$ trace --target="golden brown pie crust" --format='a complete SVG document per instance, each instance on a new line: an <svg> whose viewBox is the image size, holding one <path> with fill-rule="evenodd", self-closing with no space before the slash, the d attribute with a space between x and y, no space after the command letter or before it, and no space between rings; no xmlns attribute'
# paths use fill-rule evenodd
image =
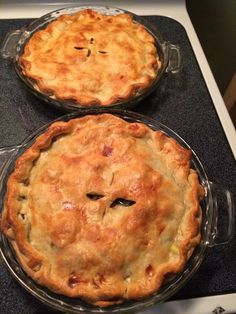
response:
<svg viewBox="0 0 236 314"><path fill-rule="evenodd" d="M67 122L54 122L18 159L13 172L8 179L7 190L2 218L1 228L10 241L25 272L37 282L57 293L72 297L78 297L90 303L100 306L106 306L130 299L138 299L152 294L160 289L166 275L176 273L182 270L193 250L200 241L201 208L198 203L203 195L203 188L199 183L197 174L190 166L191 152L160 131L154 131L140 123L130 123L108 113L73 119Z"/></svg>
<svg viewBox="0 0 236 314"><path fill-rule="evenodd" d="M81 105L101 105L105 106L113 104L119 101L127 100L141 93L149 87L155 79L161 64L157 52L153 36L140 24L135 22L129 14L121 14L114 16L103 15L88 8L73 15L63 15L52 22L44 29L36 32L30 39L26 45L23 54L20 58L23 74L35 82L35 87L42 92L54 98L61 100L72 100Z"/></svg>

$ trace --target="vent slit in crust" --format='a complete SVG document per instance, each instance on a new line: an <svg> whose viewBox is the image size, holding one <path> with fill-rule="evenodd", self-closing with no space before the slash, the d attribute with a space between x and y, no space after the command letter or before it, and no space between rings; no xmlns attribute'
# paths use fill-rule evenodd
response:
<svg viewBox="0 0 236 314"><path fill-rule="evenodd" d="M19 213L18 215L22 220L26 220L26 216L27 217L25 213Z"/></svg>
<svg viewBox="0 0 236 314"><path fill-rule="evenodd" d="M86 194L86 195L89 199L94 200L99 200L99 199L104 197L105 196L97 193L91 192L89 193Z"/></svg>
<svg viewBox="0 0 236 314"><path fill-rule="evenodd" d="M123 198L118 198L114 200L110 206L112 208L116 207L118 205L125 206L123 207L128 207L134 205L136 202L132 200L128 200Z"/></svg>
<svg viewBox="0 0 236 314"><path fill-rule="evenodd" d="M86 48L83 47L73 47L78 50L82 50Z"/></svg>
<svg viewBox="0 0 236 314"><path fill-rule="evenodd" d="M87 52L87 56L88 58L91 54L91 50L89 48Z"/></svg>
<svg viewBox="0 0 236 314"><path fill-rule="evenodd" d="M20 195L18 198L19 201L23 201L27 199L28 198L24 195Z"/></svg>

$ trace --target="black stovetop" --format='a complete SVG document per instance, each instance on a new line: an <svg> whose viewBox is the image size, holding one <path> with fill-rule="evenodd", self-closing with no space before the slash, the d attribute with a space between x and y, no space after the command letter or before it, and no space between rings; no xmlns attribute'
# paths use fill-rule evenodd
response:
<svg viewBox="0 0 236 314"><path fill-rule="evenodd" d="M168 126L181 136L195 151L205 167L210 180L222 186L228 187L235 196L236 194L236 170L235 161L224 133L192 49L185 30L179 23L167 17L153 16L147 16L147 20L161 33L165 39L180 46L182 58L182 70L177 74L173 75L169 74L164 77L156 91L137 106L134 110L152 117ZM62 113L39 100L29 93L18 79L11 61L0 59L0 147L15 145L20 143L35 130L44 124L62 115ZM196 273L191 279L172 299L179 299L236 292L236 235L229 244L209 249L202 264ZM4 263L0 259L0 313L46 313L48 309L21 287L9 273ZM0 20L0 43L8 31L20 28L29 23L29 20L13 19L9 20Z"/></svg>

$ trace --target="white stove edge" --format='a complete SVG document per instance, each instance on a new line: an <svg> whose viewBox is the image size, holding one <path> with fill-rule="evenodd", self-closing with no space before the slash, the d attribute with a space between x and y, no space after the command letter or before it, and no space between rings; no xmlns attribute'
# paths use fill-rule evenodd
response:
<svg viewBox="0 0 236 314"><path fill-rule="evenodd" d="M162 0L148 0L144 1L140 0L132 0L128 1L124 0L116 1L103 0L85 1L60 1L48 3L42 0L24 0L20 1L14 0L2 0L0 6L0 19L15 18L37 18L51 11L56 10L65 6L79 4L95 4L115 6L122 8L140 15L161 15L170 17L181 23L184 27L188 35L200 68L213 102L233 154L236 160L236 131L226 108L224 102L209 66L197 36L187 12L184 0L172 0L168 1Z"/></svg>
<svg viewBox="0 0 236 314"><path fill-rule="evenodd" d="M236 314L236 293L230 294L214 296L206 297L176 301L171 301L151 307L150 309L144 311L139 314Z"/></svg>

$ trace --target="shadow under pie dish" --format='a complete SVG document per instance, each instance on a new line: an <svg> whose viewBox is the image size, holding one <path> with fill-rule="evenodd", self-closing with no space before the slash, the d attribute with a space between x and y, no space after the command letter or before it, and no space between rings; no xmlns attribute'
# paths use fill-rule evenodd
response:
<svg viewBox="0 0 236 314"><path fill-rule="evenodd" d="M109 7L91 6L78 6L63 9L50 13L38 19L17 34L16 39L16 52L13 52L16 72L31 92L45 101L62 109L71 110L86 108L91 106L108 107L131 108L154 90L162 76L168 69L173 72L177 72L179 65L173 65L179 57L179 51L177 47L161 40L161 36L155 36L148 27L145 19L123 10Z"/></svg>
<svg viewBox="0 0 236 314"><path fill-rule="evenodd" d="M166 275L181 272L193 250L200 242L201 209L199 203L204 194L196 171L190 168L191 152L160 131L154 131L144 124L136 122L128 122L116 116L105 114L91 115L53 123L17 158L13 171L8 179L1 225L2 230L10 243L24 271L36 282L54 292L69 297L82 299L89 303L103 307L149 296L160 289Z"/></svg>

